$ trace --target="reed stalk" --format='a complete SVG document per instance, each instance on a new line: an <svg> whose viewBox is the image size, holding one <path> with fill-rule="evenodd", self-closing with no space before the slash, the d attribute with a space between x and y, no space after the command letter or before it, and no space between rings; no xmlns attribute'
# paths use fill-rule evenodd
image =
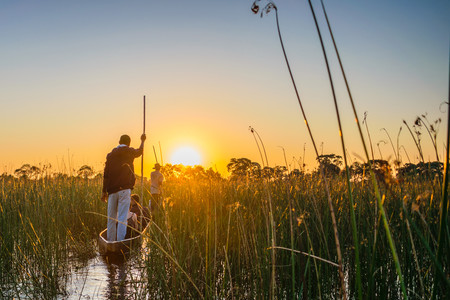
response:
<svg viewBox="0 0 450 300"><path fill-rule="evenodd" d="M366 157L368 161L370 167L370 171L374 188L376 195L381 216L386 233L388 241L394 261L397 273L399 277L400 282L403 296L406 300L407 298L406 288L404 282L396 249L390 230L389 225L385 213L384 208L378 186L370 161L369 156L360 125L359 123L358 116L348 82L339 53L330 24L323 1L321 0L322 7L327 23L328 27L338 59L339 63L346 86L354 114L356 123L358 128Z"/></svg>
<svg viewBox="0 0 450 300"><path fill-rule="evenodd" d="M400 147L399 141L400 139L400 134L402 130L402 128L400 125L399 131L397 135L397 155L398 153L397 159L398 159L396 163L396 165L398 168L401 164Z"/></svg>
<svg viewBox="0 0 450 300"><path fill-rule="evenodd" d="M273 214L272 198L267 181L264 179L264 183L265 190L269 205L269 219L271 231L271 235L270 239L271 243L271 260L272 264L271 269L271 278L270 291L271 299L275 299L276 279L276 255L275 251L276 241L276 235L275 224ZM255 133L258 137L261 145L264 150L264 154L266 159L267 166L268 168L268 163L267 156L264 145L259 135L256 130L252 127L250 127L251 132L253 135L258 146L258 141L255 136ZM264 159L259 146L258 147L264 167Z"/></svg>
<svg viewBox="0 0 450 300"><path fill-rule="evenodd" d="M336 218L334 211L333 204L331 199L331 195L327 178L326 178L322 164L319 164L320 172L322 178L324 182L330 213L332 219L333 229L335 239L336 251L339 266L340 290L345 300L346 298L345 282L342 262L342 257ZM303 118L308 130L309 135L313 145L315 151L316 157L319 157L319 153L308 122L306 116L293 75L290 66L286 53L283 42L280 28L279 24L278 11L276 6L273 2L269 2L264 9L261 15L265 12L268 13L273 9L275 10L276 22L278 34L283 53L285 60L290 76L296 95L302 114ZM259 11L259 6L254 2L252 9L255 14Z"/></svg>
<svg viewBox="0 0 450 300"><path fill-rule="evenodd" d="M401 145L400 148L402 148L404 151L407 157L409 163L411 163L411 161L409 157L408 153L403 145Z"/></svg>
<svg viewBox="0 0 450 300"><path fill-rule="evenodd" d="M319 299L322 299L321 287L319 275L320 273L318 268L317 263L315 259L313 259L313 261L316 273L316 278L318 283L318 287ZM305 223L305 230L307 234L308 243L310 244L310 248L309 252L312 252L312 256L309 255L308 258L310 257L318 257L314 255L314 250L312 242L310 236L307 224ZM339 269L339 264L338 267Z"/></svg>
<svg viewBox="0 0 450 300"><path fill-rule="evenodd" d="M383 128L379 130L384 130L386 134L387 135L390 142L391 146L392 147L395 158L396 161L400 160L399 159L398 155L395 149L394 145L390 136L388 132L385 128Z"/></svg>
<svg viewBox="0 0 450 300"><path fill-rule="evenodd" d="M290 237L291 255L291 272L292 296L294 300L295 298L295 265L294 244L294 240L293 219L293 208L291 195L290 191L289 186L288 184L285 184L286 188L286 195L288 200L289 218ZM288 169L288 167L285 150L282 146L283 154L286 166ZM288 180L289 184L291 182L290 178L290 174L288 174ZM288 171L289 173L289 168Z"/></svg>
<svg viewBox="0 0 450 300"><path fill-rule="evenodd" d="M325 48L320 29L317 20L315 12L311 2L311 0L308 0L315 24L319 38L326 66L332 92L335 109L337 118L342 149L344 159L347 183L347 186L349 201L352 230L355 252L356 276L356 289L358 293L358 299L362 300L361 273L360 268L359 249L359 242L356 224L356 219L354 209L354 204L352 192L352 187L350 181L350 175L344 139L344 136L339 109L338 107L334 85ZM345 286L344 278L341 278L341 285ZM346 295L347 294L343 293L343 298L346 299ZM329 27L330 31L331 33L331 27ZM328 21L328 26L330 26Z"/></svg>
<svg viewBox="0 0 450 300"><path fill-rule="evenodd" d="M414 261L416 269L419 279L421 294L422 299L425 299L425 291L421 272L420 267L418 262L418 258L416 249L408 218L405 218L407 229L411 244L413 256L414 256ZM406 211L405 203L404 200L402 203L403 207L403 211L407 212Z"/></svg>
<svg viewBox="0 0 450 300"><path fill-rule="evenodd" d="M377 143L377 147L379 151L381 161L382 159L383 161L383 157L380 146L378 145L382 144L380 143L387 144L387 142L383 140L381 140Z"/></svg>
<svg viewBox="0 0 450 300"><path fill-rule="evenodd" d="M365 123L366 131L368 136L370 148L371 150L372 160L374 160L374 155L373 146L370 134L368 127L367 118L367 112L364 112L364 118L362 122L364 125Z"/></svg>
<svg viewBox="0 0 450 300"><path fill-rule="evenodd" d="M404 119L403 122L406 126L411 135L412 139L413 139L420 156L421 162L425 163L424 162L424 159L422 150L419 142L421 141L416 140L416 139L411 129L408 124Z"/></svg>
<svg viewBox="0 0 450 300"><path fill-rule="evenodd" d="M449 207L448 197L449 165L450 160L449 156L450 150L450 105L448 105L447 110L448 111L447 118L447 130L445 163L444 176L442 187L442 196L440 206L440 220L438 240L438 247L436 255L438 262L442 262L442 257L445 246L450 244L449 235L448 209ZM432 299L435 299L436 295L438 292L438 286L441 285L443 289L443 279L440 284L437 283L434 285L433 290ZM450 101L450 51L449 54L449 82L448 101Z"/></svg>
<svg viewBox="0 0 450 300"><path fill-rule="evenodd" d="M429 135L432 142L433 147L435 152L436 157L436 161L440 161L438 152L437 147L437 133L435 127L430 124L429 123L425 115L422 115L422 118L418 117L417 118L417 119L420 123L420 125L424 125ZM431 132L432 130L434 133L433 135ZM425 120L426 122L423 121ZM428 126L427 124L428 122Z"/></svg>

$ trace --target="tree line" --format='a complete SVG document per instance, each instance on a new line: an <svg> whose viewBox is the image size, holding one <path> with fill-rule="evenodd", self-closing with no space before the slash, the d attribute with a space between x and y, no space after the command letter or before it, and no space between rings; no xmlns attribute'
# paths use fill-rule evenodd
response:
<svg viewBox="0 0 450 300"><path fill-rule="evenodd" d="M381 159L375 159L365 163L355 162L348 167L353 180L366 180L370 175L369 168L372 168L378 180L386 181L391 178L404 179L417 177L433 179L443 177L444 164L438 161L431 162L407 163L402 166L392 166L388 161ZM253 179L259 179L263 178L273 180L281 180L306 175L303 170L295 169L290 170L286 166L262 167L259 163L246 158L232 158L227 165L227 169L229 173L228 180ZM51 165L46 165L39 167L28 164L24 164L19 168L14 171L13 175L4 173L0 176L3 178L8 177L35 180L47 177L77 177L87 179L91 179L102 177L102 172L96 172L93 167L86 165L81 166L78 170L74 170L73 175L51 171ZM190 179L201 180L205 179L212 180L224 180L225 178L216 170L198 165L194 166L186 166L179 164L166 164L160 169L166 179ZM333 177L344 176L345 170L342 168L343 160L341 156L334 154L329 154L325 155L321 155L317 158L319 165L322 164L324 172L327 177ZM319 166L310 174L313 175L318 173Z"/></svg>

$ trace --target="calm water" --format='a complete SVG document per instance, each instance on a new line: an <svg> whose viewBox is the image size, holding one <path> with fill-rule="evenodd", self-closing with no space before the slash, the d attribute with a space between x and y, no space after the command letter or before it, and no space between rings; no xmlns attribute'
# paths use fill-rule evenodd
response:
<svg viewBox="0 0 450 300"><path fill-rule="evenodd" d="M86 262L73 262L78 266L73 268L72 273L69 277L67 284L67 296L61 296L60 299L127 299L130 294L135 296L140 284L144 258L145 240L141 249L132 253L126 257L120 256L102 256L98 253L94 258L90 259Z"/></svg>

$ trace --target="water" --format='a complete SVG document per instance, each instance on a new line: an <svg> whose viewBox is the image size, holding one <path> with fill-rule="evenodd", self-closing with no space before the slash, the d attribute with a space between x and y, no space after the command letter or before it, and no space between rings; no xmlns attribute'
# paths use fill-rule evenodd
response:
<svg viewBox="0 0 450 300"><path fill-rule="evenodd" d="M131 295L135 296L141 286L143 270L143 254L141 250L130 254L125 257L121 255L113 256L101 256L99 253L94 257L83 263L74 261L74 266L66 285L67 295L58 299L128 299Z"/></svg>

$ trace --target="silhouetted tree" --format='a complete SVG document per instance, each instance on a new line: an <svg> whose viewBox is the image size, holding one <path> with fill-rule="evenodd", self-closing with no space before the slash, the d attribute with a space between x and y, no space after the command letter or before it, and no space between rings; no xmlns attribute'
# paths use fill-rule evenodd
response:
<svg viewBox="0 0 450 300"><path fill-rule="evenodd" d="M267 179L270 179L274 177L274 168L267 166L263 168L261 174L262 172L262 176Z"/></svg>
<svg viewBox="0 0 450 300"><path fill-rule="evenodd" d="M290 173L290 177L293 178L297 178L303 175L304 173L298 169L293 169Z"/></svg>
<svg viewBox="0 0 450 300"><path fill-rule="evenodd" d="M206 179L207 177L206 172L202 166L197 165L195 166L187 166L185 167L183 172L182 172L186 178L200 180Z"/></svg>
<svg viewBox="0 0 450 300"><path fill-rule="evenodd" d="M223 178L221 174L219 172L215 171L214 171L211 167L206 170L206 175L209 180L217 181L218 180L222 180Z"/></svg>
<svg viewBox="0 0 450 300"><path fill-rule="evenodd" d="M166 164L161 167L161 172L164 176L166 180L175 179L175 178L179 179L183 179L208 180L218 180L223 179L220 173L215 171L211 168L205 170L203 166L198 165L192 166L185 166L181 164L174 165L170 164Z"/></svg>
<svg viewBox="0 0 450 300"><path fill-rule="evenodd" d="M93 168L87 165L82 165L78 171L77 170L77 175L80 177L87 179L88 178L93 177L94 173L94 172Z"/></svg>
<svg viewBox="0 0 450 300"><path fill-rule="evenodd" d="M282 180L287 176L288 172L287 167L285 166L275 166L273 170L274 171L273 175L275 179L280 180Z"/></svg>
<svg viewBox="0 0 450 300"><path fill-rule="evenodd" d="M0 179L6 180L10 180L14 178L13 177L12 175L7 173L8 172L4 172L4 174L3 172L1 176L0 174Z"/></svg>
<svg viewBox="0 0 450 300"><path fill-rule="evenodd" d="M378 180L386 181L392 177L392 170L388 161L384 160L370 160L370 163L377 179ZM350 167L350 171L351 175L355 178L364 179L369 179L370 177L369 163L364 163L354 162Z"/></svg>
<svg viewBox="0 0 450 300"><path fill-rule="evenodd" d="M340 167L342 164L342 157L338 155L334 154L329 154L327 155L321 155L317 157L319 164L323 166L325 175L328 176L335 176L339 175L341 171Z"/></svg>
<svg viewBox="0 0 450 300"><path fill-rule="evenodd" d="M421 162L417 164L413 164L409 163L406 164L402 167L398 169L398 178L427 178L432 179L436 177L443 177L444 164L440 162L436 161L432 162L425 163Z"/></svg>
<svg viewBox="0 0 450 300"><path fill-rule="evenodd" d="M183 168L182 170L182 165L176 164L178 165L174 165L167 163L169 164L164 164L161 168L161 173L163 174L166 179L175 178L173 177L177 178L182 174Z"/></svg>
<svg viewBox="0 0 450 300"><path fill-rule="evenodd" d="M249 159L245 158L241 158L237 159L236 158L232 158L228 164L227 166L227 170L231 173L231 179L235 179L245 177L249 178L256 177L260 177L261 175L261 167L258 163L254 162L253 162Z"/></svg>
<svg viewBox="0 0 450 300"><path fill-rule="evenodd" d="M40 167L32 166L29 164L25 164L20 168L15 170L14 172L15 176L19 178L30 179L38 179L41 173Z"/></svg>

